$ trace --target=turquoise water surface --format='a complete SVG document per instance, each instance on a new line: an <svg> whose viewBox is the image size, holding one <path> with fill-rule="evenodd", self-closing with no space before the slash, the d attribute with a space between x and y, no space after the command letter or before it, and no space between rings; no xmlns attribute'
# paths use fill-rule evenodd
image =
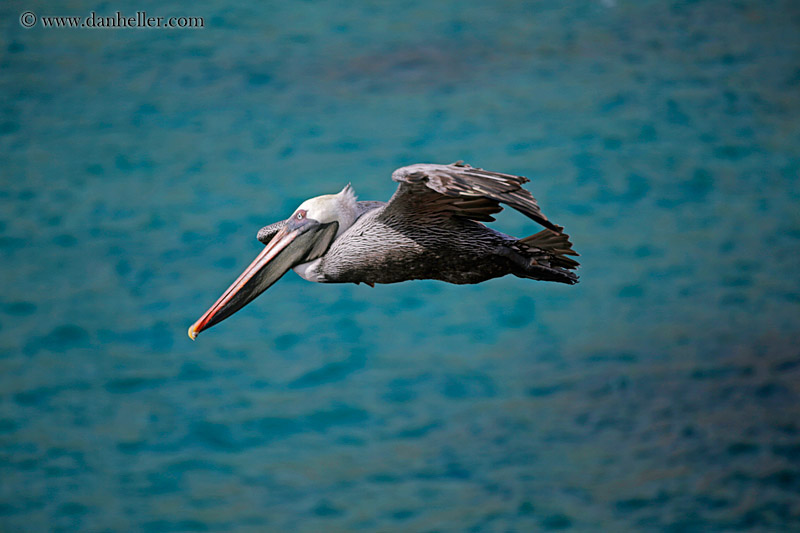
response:
<svg viewBox="0 0 800 533"><path fill-rule="evenodd" d="M0 11L0 531L800 531L800 209L800 3L789 1L406 2L264 2L244 6L208 0L179 9L146 0L136 3L5 3ZM237 315L190 341L185 332L262 248L254 237L259 227L286 217L306 198L339 190L350 181L362 200L390 198L394 168L416 162L456 161L526 176L546 215L566 228L581 255L580 285L566 286L507 277L471 287L424 281L372 287L310 284L291 273ZM200 16L203 29L61 29L20 26L20 14L102 15ZM504 211L495 226L520 238L539 230L524 216Z"/></svg>

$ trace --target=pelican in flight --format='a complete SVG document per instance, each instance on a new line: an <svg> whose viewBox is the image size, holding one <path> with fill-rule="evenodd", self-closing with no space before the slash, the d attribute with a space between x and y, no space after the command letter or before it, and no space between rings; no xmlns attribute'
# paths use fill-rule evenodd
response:
<svg viewBox="0 0 800 533"><path fill-rule="evenodd" d="M349 183L337 194L320 196L304 201L289 218L262 228L256 236L266 247L211 307L189 329L188 334L193 340L202 331L226 319L253 300L291 269L308 281L323 283L393 283L417 279L432 279L457 284L474 284L509 274L530 279L575 284L579 279L572 271L580 264L569 256L577 256L563 228L550 222L541 211L534 197L522 187L528 178L474 168L460 161L450 165L417 164L400 168L391 177L400 184L390 201L358 201ZM508 205L546 228L538 233L519 239L492 229L481 223L493 221L492 215L502 210L501 204Z"/></svg>

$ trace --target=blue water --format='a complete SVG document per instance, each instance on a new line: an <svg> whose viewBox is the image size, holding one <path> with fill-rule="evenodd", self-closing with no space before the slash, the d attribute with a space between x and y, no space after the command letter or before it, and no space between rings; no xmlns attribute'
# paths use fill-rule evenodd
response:
<svg viewBox="0 0 800 533"><path fill-rule="evenodd" d="M794 1L602 2L431 3L275 2L240 7L207 0L179 10L156 3L1 4L0 16L0 531L784 531L800 529L800 264L800 6ZM388 199L395 187L389 174L401 164L458 161L527 177L547 216L566 227L582 257L581 284L571 287L508 277L469 287L426 281L374 287L310 284L291 273L248 307L191 342L185 331L262 248L254 236L261 226L286 217L302 200L352 184L361 199ZM101 16L145 10L156 16L203 16L207 27L197 30L23 29L19 14L87 16L93 8ZM525 217L504 211L496 225L519 237L538 231Z"/></svg>

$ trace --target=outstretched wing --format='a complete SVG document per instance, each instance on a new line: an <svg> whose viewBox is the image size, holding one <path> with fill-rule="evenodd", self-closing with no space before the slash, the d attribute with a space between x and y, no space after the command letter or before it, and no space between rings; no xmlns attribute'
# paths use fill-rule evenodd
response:
<svg viewBox="0 0 800 533"><path fill-rule="evenodd" d="M564 228L551 223L541 211L535 199L522 185L530 180L524 177L498 173L472 167L460 161L449 165L427 164L416 164L397 169L392 176L392 180L400 182L397 190L388 203L383 216L391 216L393 212L412 210L420 214L435 214L449 216L458 216L480 221L494 221L491 215L502 210L501 203L509 206L524 214L541 225L560 233Z"/></svg>

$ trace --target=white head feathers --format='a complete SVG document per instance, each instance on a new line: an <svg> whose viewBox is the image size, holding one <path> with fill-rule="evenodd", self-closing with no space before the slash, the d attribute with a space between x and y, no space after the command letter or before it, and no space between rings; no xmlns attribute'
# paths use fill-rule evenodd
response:
<svg viewBox="0 0 800 533"><path fill-rule="evenodd" d="M298 210L305 210L307 218L315 220L323 224L334 222L338 222L339 226L337 236L341 234L355 222L357 213L356 200L356 196L353 189L349 183L337 194L320 196L306 200L299 206Z"/></svg>

